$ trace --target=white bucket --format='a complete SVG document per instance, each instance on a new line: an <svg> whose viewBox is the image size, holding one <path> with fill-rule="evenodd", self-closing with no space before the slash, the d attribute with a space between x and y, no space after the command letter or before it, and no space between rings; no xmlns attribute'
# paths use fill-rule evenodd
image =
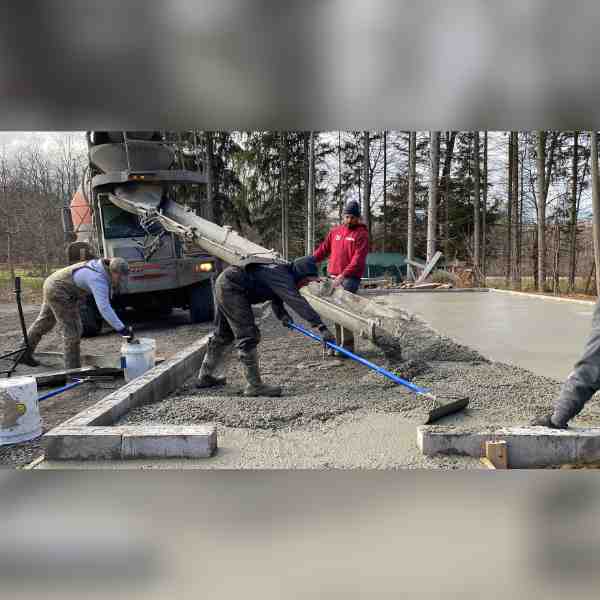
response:
<svg viewBox="0 0 600 600"><path fill-rule="evenodd" d="M27 441L39 437L42 433L42 423L39 411L37 384L34 377L12 377L7 379L0 379L0 445L12 444Z"/></svg>
<svg viewBox="0 0 600 600"><path fill-rule="evenodd" d="M155 356L156 344L154 339L144 338L137 338L137 343L131 343L125 342L121 347L121 366L124 370L124 377L126 382L133 380L155 366Z"/></svg>

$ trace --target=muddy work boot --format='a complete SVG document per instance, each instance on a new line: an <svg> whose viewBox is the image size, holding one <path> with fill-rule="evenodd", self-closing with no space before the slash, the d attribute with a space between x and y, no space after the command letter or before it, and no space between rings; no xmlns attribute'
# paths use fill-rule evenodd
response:
<svg viewBox="0 0 600 600"><path fill-rule="evenodd" d="M568 424L560 425L556 425L552 420L552 414L549 414L533 419L530 423L531 426L535 426L546 427L554 429L568 429Z"/></svg>
<svg viewBox="0 0 600 600"><path fill-rule="evenodd" d="M263 396L274 397L281 396L282 391L280 386L273 386L263 383L261 377L259 367L258 354L256 348L246 352L240 352L240 360L244 368L244 373L247 383L244 392L244 396L251 397Z"/></svg>
<svg viewBox="0 0 600 600"><path fill-rule="evenodd" d="M225 345L218 343L211 339L197 378L194 386L198 389L202 389L226 385L226 378L217 376L214 373L220 363L227 348Z"/></svg>

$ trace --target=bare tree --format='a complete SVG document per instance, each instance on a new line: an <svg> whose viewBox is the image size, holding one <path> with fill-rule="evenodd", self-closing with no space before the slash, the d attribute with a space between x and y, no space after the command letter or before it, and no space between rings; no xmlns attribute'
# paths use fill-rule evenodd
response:
<svg viewBox="0 0 600 600"><path fill-rule="evenodd" d="M578 208L578 199L577 195L578 185L578 131L574 131L573 136L572 176L572 182L570 214L570 264L568 286L568 292L573 293L575 289L576 269L577 226Z"/></svg>
<svg viewBox="0 0 600 600"><path fill-rule="evenodd" d="M409 134L409 167L408 190L408 203L407 226L407 259L410 261L414 260L414 241L415 213L416 179L416 132L412 130ZM410 264L408 268L412 268Z"/></svg>
<svg viewBox="0 0 600 600"><path fill-rule="evenodd" d="M436 251L437 213L439 165L439 157L440 135L440 131L430 131L430 183L429 188L428 211L427 242L427 261L430 261Z"/></svg>
<svg viewBox="0 0 600 600"><path fill-rule="evenodd" d="M281 158L280 156L281 166L281 184L282 188L281 195L281 234L282 256L287 261L289 257L289 191L288 168L288 147L287 132L283 131L281 134L280 144Z"/></svg>
<svg viewBox="0 0 600 600"><path fill-rule="evenodd" d="M600 194L598 176L598 154L597 131L593 130L591 134L591 147L592 181L592 203L593 225L593 234L596 280L597 296L600 296L600 264Z"/></svg>
<svg viewBox="0 0 600 600"><path fill-rule="evenodd" d="M481 257L481 266L483 277L483 281L482 283L485 287L485 281L487 270L487 262L486 260L487 254L486 250L487 246L487 209L488 175L488 133L486 130L484 133L483 170L483 190L482 215L482 234Z"/></svg>
<svg viewBox="0 0 600 600"><path fill-rule="evenodd" d="M368 228L369 236L371 236L371 210L370 206L371 192L370 156L370 136L369 131L363 131L363 161L362 170L363 188L362 201L363 205L362 210L365 224Z"/></svg>
<svg viewBox="0 0 600 600"><path fill-rule="evenodd" d="M387 236L387 165L387 131L384 131L383 134L383 252L386 252Z"/></svg>
<svg viewBox="0 0 600 600"><path fill-rule="evenodd" d="M315 134L311 130L309 138L308 182L307 231L307 255L312 254L315 249Z"/></svg>
<svg viewBox="0 0 600 600"><path fill-rule="evenodd" d="M443 222L442 235L444 242L444 253L448 259L450 252L449 208L450 198L450 175L456 137L457 133L454 131L448 131L446 134L446 149L442 174L439 187L443 190L443 198L439 201L442 206Z"/></svg>
<svg viewBox="0 0 600 600"><path fill-rule="evenodd" d="M474 196L473 200L474 218L473 236L474 260L475 273L478 274L481 266L480 251L480 242L481 238L480 223L480 155L479 147L480 141L479 131L474 131Z"/></svg>

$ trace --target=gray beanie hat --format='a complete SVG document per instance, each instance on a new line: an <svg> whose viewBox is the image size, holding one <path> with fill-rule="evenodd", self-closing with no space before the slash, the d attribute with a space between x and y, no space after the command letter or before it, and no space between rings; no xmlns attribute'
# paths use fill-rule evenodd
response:
<svg viewBox="0 0 600 600"><path fill-rule="evenodd" d="M358 202L354 201L349 201L346 205L343 212L344 215L350 215L356 217L360 217L360 206Z"/></svg>
<svg viewBox="0 0 600 600"><path fill-rule="evenodd" d="M115 273L119 273L123 275L128 275L129 271L129 267L128 262L124 259L119 257L115 257L110 260L109 265L109 270Z"/></svg>

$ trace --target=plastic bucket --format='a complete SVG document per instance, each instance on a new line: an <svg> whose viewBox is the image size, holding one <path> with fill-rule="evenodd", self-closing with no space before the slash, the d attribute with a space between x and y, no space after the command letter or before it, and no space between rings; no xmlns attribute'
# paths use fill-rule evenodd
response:
<svg viewBox="0 0 600 600"><path fill-rule="evenodd" d="M156 348L156 344L154 339L144 338L138 338L135 343L131 343L125 342L121 347L121 366L124 370L124 377L126 382L133 380L155 366Z"/></svg>
<svg viewBox="0 0 600 600"><path fill-rule="evenodd" d="M37 384L34 377L14 377L6 379L0 379L0 445L12 444L31 440L38 437L42 434L42 423L39 411Z"/></svg>

